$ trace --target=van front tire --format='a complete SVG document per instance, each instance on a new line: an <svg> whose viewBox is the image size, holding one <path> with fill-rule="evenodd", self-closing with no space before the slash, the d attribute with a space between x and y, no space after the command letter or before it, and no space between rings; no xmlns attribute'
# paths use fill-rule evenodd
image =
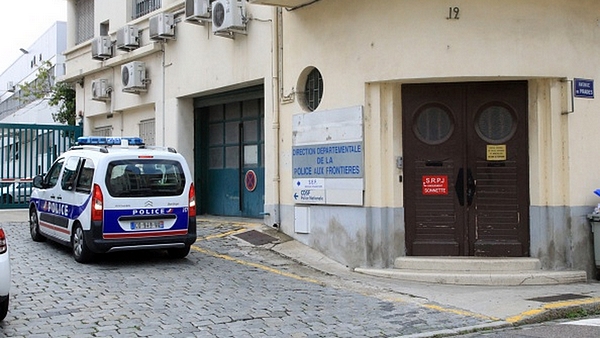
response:
<svg viewBox="0 0 600 338"><path fill-rule="evenodd" d="M8 294L4 300L0 302L0 321L5 320L3 319L7 316L9 307L9 296Z"/></svg>
<svg viewBox="0 0 600 338"><path fill-rule="evenodd" d="M81 225L76 225L74 228L71 242L73 255L75 260L80 263L86 263L90 262L93 258L94 254L93 253L86 244L84 236L84 232Z"/></svg>

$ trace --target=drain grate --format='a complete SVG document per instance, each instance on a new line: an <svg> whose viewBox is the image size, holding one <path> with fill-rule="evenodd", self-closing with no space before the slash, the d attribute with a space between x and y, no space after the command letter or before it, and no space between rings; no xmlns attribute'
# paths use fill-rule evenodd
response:
<svg viewBox="0 0 600 338"><path fill-rule="evenodd" d="M235 235L234 236L239 238L254 245L262 245L274 242L279 240L276 238L255 230L251 230L249 231Z"/></svg>
<svg viewBox="0 0 600 338"><path fill-rule="evenodd" d="M573 300L578 299L590 298L592 297L583 295L575 294L560 294L560 295L541 297L528 299L526 300L541 302L547 303L560 301Z"/></svg>

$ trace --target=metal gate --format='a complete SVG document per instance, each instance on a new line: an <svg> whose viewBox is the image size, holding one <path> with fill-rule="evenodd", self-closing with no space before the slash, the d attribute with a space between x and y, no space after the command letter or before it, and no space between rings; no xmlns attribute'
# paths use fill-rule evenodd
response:
<svg viewBox="0 0 600 338"><path fill-rule="evenodd" d="M78 137L82 135L82 126L13 124L0 123L0 209L13 208L23 208L27 206L31 190L33 177L38 174L43 174L57 157L76 143Z"/></svg>

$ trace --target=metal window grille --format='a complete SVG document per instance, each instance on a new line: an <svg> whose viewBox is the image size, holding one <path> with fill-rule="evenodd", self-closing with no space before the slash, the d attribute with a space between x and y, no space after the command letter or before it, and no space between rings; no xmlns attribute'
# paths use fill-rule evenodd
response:
<svg viewBox="0 0 600 338"><path fill-rule="evenodd" d="M96 127L92 132L92 136L106 136L104 137L112 136L112 126L104 126L100 127Z"/></svg>
<svg viewBox="0 0 600 338"><path fill-rule="evenodd" d="M314 68L309 74L307 78L305 89L306 106L312 111L316 110L321 101L323 93L323 81L322 76L318 69Z"/></svg>
<svg viewBox="0 0 600 338"><path fill-rule="evenodd" d="M150 120L146 120L140 121L139 126L139 136L143 139L145 144L151 146L152 146L156 145L155 136L155 119L148 119Z"/></svg>
<svg viewBox="0 0 600 338"><path fill-rule="evenodd" d="M75 4L76 16L77 35L76 40L76 44L82 43L94 37L94 0L77 0Z"/></svg>
<svg viewBox="0 0 600 338"><path fill-rule="evenodd" d="M132 0L133 8L133 19L135 19L143 16L156 10L161 8L161 0Z"/></svg>

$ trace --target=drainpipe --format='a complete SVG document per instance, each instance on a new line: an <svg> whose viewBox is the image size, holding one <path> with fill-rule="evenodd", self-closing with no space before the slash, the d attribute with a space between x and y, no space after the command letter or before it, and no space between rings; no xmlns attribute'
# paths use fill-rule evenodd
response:
<svg viewBox="0 0 600 338"><path fill-rule="evenodd" d="M274 143L273 145L275 157L274 162L274 171L275 175L273 178L274 186L274 199L275 203L274 208L273 226L279 228L281 220L280 213L281 196L280 167L280 155L279 151L280 143L280 96L283 91L282 82L282 31L282 10L279 6L274 8L274 19L272 27L272 53L273 57L272 66L272 105L273 109L272 128Z"/></svg>
<svg viewBox="0 0 600 338"><path fill-rule="evenodd" d="M165 67L166 69L165 60L165 43L163 40L161 43L162 62L161 60L162 76L162 146L165 147L166 145L166 125L165 127L166 119L166 102L165 104L166 96L166 72Z"/></svg>

